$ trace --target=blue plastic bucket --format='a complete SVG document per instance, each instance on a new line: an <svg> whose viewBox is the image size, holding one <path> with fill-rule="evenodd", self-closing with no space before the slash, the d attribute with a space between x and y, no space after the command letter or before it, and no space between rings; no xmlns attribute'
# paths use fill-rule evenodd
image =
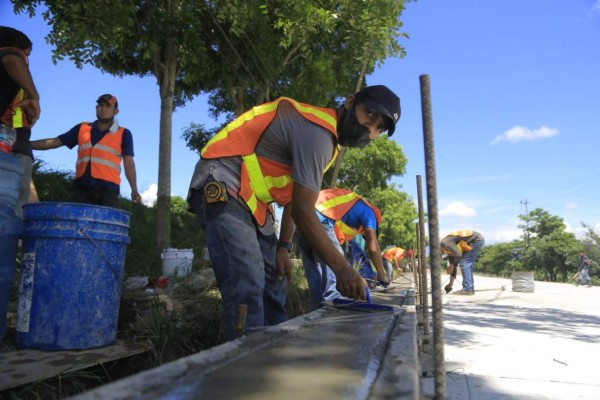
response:
<svg viewBox="0 0 600 400"><path fill-rule="evenodd" d="M116 335L126 246L130 241L128 234L130 213L115 208L74 203L41 202L24 205L24 223L22 251L22 268L19 292L16 333L16 343L18 347L51 350L85 349L106 346L115 341Z"/></svg>
<svg viewBox="0 0 600 400"><path fill-rule="evenodd" d="M12 288L12 281L14 277L16 269L16 260L19 234L21 233L23 225L21 219L16 216L13 209L0 204L0 340L6 335L6 316Z"/></svg>

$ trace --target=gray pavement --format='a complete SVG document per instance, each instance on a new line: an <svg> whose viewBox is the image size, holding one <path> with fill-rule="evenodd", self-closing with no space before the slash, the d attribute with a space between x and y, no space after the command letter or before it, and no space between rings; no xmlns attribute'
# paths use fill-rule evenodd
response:
<svg viewBox="0 0 600 400"><path fill-rule="evenodd" d="M600 287L577 287L573 284L537 282L533 293L512 292L512 279L483 277L475 275L476 292L474 296L443 295L447 399L570 399L600 400ZM433 397L434 378L421 378L422 396ZM455 285L455 290L460 289L460 284Z"/></svg>

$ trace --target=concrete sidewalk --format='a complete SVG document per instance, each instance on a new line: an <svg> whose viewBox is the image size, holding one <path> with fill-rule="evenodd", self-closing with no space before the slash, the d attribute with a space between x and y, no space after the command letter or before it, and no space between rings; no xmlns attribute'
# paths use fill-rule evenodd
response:
<svg viewBox="0 0 600 400"><path fill-rule="evenodd" d="M577 287L573 284L535 282L535 289L533 293L512 292L512 280L475 276L476 294L472 296L443 295L445 338L446 382L448 399L577 399L600 400L600 287ZM434 392L434 378L421 378L422 395L430 398ZM460 289L460 284L455 284L455 290Z"/></svg>

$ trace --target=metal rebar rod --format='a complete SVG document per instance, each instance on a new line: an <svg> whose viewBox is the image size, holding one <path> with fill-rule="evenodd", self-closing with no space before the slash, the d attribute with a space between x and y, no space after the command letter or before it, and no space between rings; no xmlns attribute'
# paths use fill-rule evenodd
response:
<svg viewBox="0 0 600 400"><path fill-rule="evenodd" d="M441 254L439 232L435 160L432 108L431 103L430 81L428 75L420 75L420 82L422 116L425 156L428 215L430 268L432 287L433 335L433 352L435 395L435 400L442 400L446 398L446 385L444 349L444 334L441 292L441 274L440 270Z"/></svg>
<svg viewBox="0 0 600 400"><path fill-rule="evenodd" d="M424 230L425 223L422 186L422 179L420 175L416 175L417 185L418 206L419 220L419 234L422 250L420 268L420 289L422 310L423 332L425 336L429 335L428 294L427 274L426 273L427 270L426 255L425 228Z"/></svg>

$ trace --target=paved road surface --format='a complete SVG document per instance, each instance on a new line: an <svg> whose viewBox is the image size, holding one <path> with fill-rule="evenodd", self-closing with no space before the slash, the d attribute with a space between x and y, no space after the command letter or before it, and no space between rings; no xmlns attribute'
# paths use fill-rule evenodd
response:
<svg viewBox="0 0 600 400"><path fill-rule="evenodd" d="M472 296L454 296L450 294L443 296L444 312L447 399L535 399L600 400L600 287L577 287L572 284L537 282L533 293L512 292L512 280L475 276L476 295ZM422 394L430 397L433 393L433 378L422 378Z"/></svg>

